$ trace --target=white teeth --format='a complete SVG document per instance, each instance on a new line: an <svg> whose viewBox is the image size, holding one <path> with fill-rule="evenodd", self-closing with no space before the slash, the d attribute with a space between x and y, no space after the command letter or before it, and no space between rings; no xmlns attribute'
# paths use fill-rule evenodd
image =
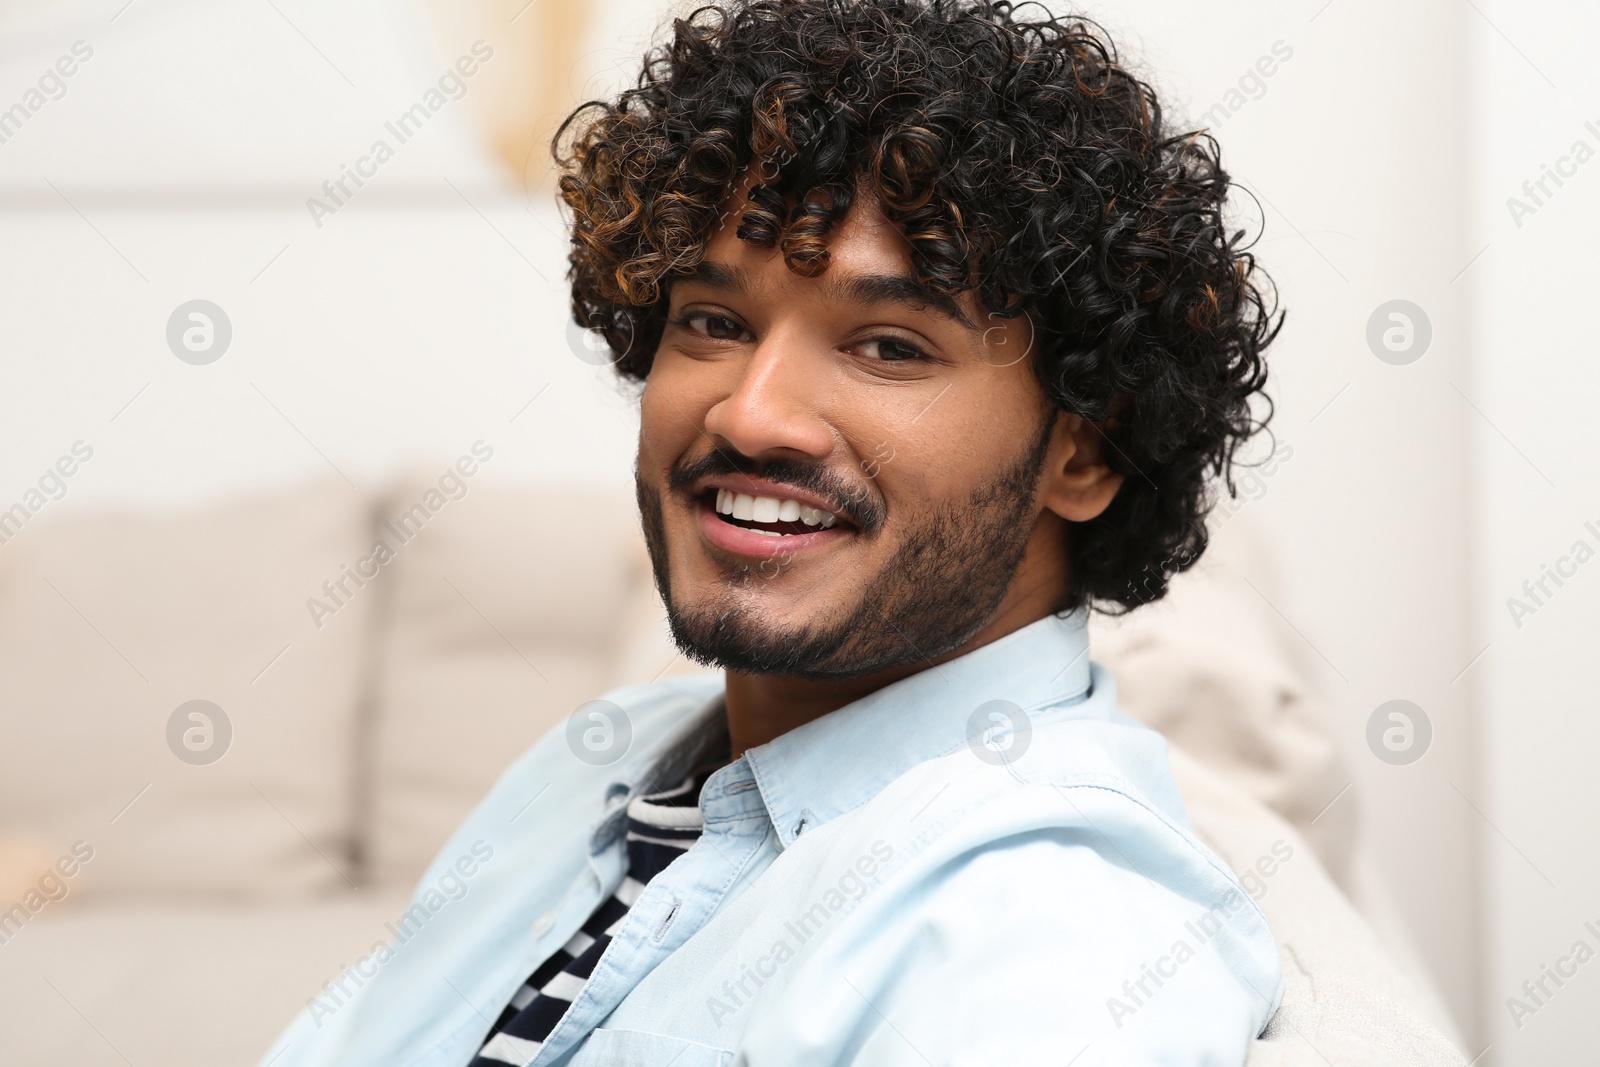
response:
<svg viewBox="0 0 1600 1067"><path fill-rule="evenodd" d="M769 523L799 521L808 526L824 529L834 526L838 519L828 511L811 507L793 499L751 495L718 488L715 499L715 510L719 514L754 522ZM773 536L784 536L774 531L757 530L756 532Z"/></svg>

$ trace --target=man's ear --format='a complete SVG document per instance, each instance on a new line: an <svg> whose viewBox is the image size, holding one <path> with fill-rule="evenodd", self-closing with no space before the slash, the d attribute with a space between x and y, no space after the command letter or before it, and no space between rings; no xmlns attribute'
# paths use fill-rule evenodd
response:
<svg viewBox="0 0 1600 1067"><path fill-rule="evenodd" d="M1103 455L1107 446L1102 428L1077 415L1056 411L1040 485L1039 502L1043 508L1070 522L1084 522L1097 517L1108 507L1124 480L1123 475L1110 470Z"/></svg>

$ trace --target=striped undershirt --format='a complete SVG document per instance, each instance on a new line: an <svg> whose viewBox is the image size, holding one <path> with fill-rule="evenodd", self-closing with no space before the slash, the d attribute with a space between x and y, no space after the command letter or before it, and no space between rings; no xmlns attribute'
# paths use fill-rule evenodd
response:
<svg viewBox="0 0 1600 1067"><path fill-rule="evenodd" d="M627 810L628 872L614 894L600 904L581 928L521 985L489 1031L485 1042L468 1067L501 1067L505 1064L525 1065L532 1060L583 987L626 914L647 883L696 841L704 828L697 800L705 781L721 763L704 764L672 789L632 799Z"/></svg>

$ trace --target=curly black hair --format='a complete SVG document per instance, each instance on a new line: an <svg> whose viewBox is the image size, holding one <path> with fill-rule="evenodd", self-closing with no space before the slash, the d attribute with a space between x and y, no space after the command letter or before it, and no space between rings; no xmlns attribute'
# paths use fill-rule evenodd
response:
<svg viewBox="0 0 1600 1067"><path fill-rule="evenodd" d="M1223 211L1231 182L1209 133L1169 129L1153 88L1122 66L1105 32L1089 21L987 0L727 0L675 21L671 40L647 53L638 83L613 102L591 100L567 117L554 143L562 198L572 213L571 284L574 319L604 335L625 378L644 380L663 330L670 285L697 265L739 178L753 167L758 177L736 231L740 239L781 250L790 269L810 277L827 270L827 236L859 195L873 195L910 242L917 282L944 297L974 290L989 313L1030 316L1037 326L1033 365L1053 403L1101 428L1107 462L1125 481L1105 513L1069 528L1071 583L1063 604L1128 609L1164 596L1170 576L1192 564L1205 549L1214 475L1230 488L1236 448L1271 417L1263 352L1283 325L1270 282L1258 268L1241 231L1228 234Z"/></svg>

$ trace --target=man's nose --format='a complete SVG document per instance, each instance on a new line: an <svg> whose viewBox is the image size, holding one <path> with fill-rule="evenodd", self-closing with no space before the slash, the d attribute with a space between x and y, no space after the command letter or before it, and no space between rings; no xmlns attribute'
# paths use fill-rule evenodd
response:
<svg viewBox="0 0 1600 1067"><path fill-rule="evenodd" d="M818 344L794 330L777 330L766 335L744 363L730 393L707 411L704 430L746 456L757 457L779 454L801 455L821 461L834 450L835 433L818 406L827 389L828 352L818 352Z"/></svg>

